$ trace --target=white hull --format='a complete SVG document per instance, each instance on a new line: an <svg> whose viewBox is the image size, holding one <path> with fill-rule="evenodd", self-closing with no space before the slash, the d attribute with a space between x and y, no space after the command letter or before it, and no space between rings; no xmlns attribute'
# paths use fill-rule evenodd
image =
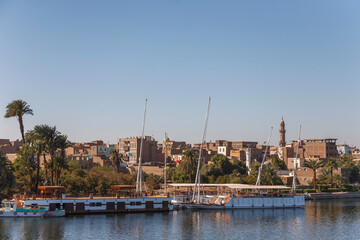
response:
<svg viewBox="0 0 360 240"><path fill-rule="evenodd" d="M3 212L1 213L0 211L0 218L7 217L18 218L16 217L25 218L32 218L51 217L60 217L65 216L65 211L56 211L52 212Z"/></svg>
<svg viewBox="0 0 360 240"><path fill-rule="evenodd" d="M298 195L300 196L280 197L259 197L237 198L230 198L227 202L223 204L219 202L220 203L216 203L208 204L210 203L204 204L184 204L187 208L192 209L212 209L216 210L227 209L262 209L285 208L297 208L305 206L305 195Z"/></svg>
<svg viewBox="0 0 360 240"><path fill-rule="evenodd" d="M171 203L172 198L164 197L147 197L145 198L107 198L85 199L63 199L41 200L25 200L25 206L28 207L33 204L37 204L41 207L43 207L47 210L55 210L56 208L61 210L65 210L67 214L78 214L101 213L134 212L145 212L168 211L173 211L173 206Z"/></svg>

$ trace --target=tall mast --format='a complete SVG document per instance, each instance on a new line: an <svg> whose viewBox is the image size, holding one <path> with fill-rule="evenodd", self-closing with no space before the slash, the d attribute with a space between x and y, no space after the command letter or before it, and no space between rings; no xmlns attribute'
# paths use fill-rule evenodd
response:
<svg viewBox="0 0 360 240"><path fill-rule="evenodd" d="M167 134L165 131L165 138L164 145L165 143L164 150L164 190L166 195L167 193Z"/></svg>
<svg viewBox="0 0 360 240"><path fill-rule="evenodd" d="M300 142L301 129L301 125L300 124L299 130L299 134L297 148L294 164L293 175L292 192L295 196L296 192L296 183L297 175L296 173L297 169L297 165L298 153Z"/></svg>
<svg viewBox="0 0 360 240"><path fill-rule="evenodd" d="M145 126L146 114L147 104L147 100L146 98L145 105L144 116L143 120L142 131L142 135L141 139L140 148L139 162L137 178L136 193L137 195L141 195L142 191L142 171L141 167L142 163L142 151L143 147L144 133Z"/></svg>
<svg viewBox="0 0 360 240"><path fill-rule="evenodd" d="M197 202L200 203L200 186L201 182L200 171L201 162L203 149L203 145L206 139L206 134L208 122L209 111L210 109L211 97L209 97L208 101L208 105L205 119L205 123L202 140L200 147L199 157L198 161L197 170L195 181L194 189L193 194L193 199L191 200L195 201L195 200L196 190L197 192Z"/></svg>
<svg viewBox="0 0 360 240"><path fill-rule="evenodd" d="M265 153L264 154L261 165L260 166L258 171L258 175L257 179L256 186L260 186L261 184L261 174L262 170L266 157L269 145L270 140L271 138L273 127L271 127L268 139L266 145Z"/></svg>

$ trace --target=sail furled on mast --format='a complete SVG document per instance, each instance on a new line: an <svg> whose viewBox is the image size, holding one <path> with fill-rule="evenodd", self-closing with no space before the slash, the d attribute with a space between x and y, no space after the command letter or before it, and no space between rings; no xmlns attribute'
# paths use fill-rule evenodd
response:
<svg viewBox="0 0 360 240"><path fill-rule="evenodd" d="M142 167L141 169L142 163L142 151L143 147L144 135L145 124L146 116L147 104L148 100L146 98L145 102L145 106L143 122L142 127L142 135L140 145L139 163L138 168L137 180L136 189L136 193L137 195L141 195L142 191Z"/></svg>
<svg viewBox="0 0 360 240"><path fill-rule="evenodd" d="M258 175L256 183L256 186L260 186L261 184L261 175L263 166L265 162L266 157L269 146L270 141L272 133L273 127L271 127L268 139L266 143L265 153L264 154L261 165L260 166L258 171Z"/></svg>
<svg viewBox="0 0 360 240"><path fill-rule="evenodd" d="M209 113L210 109L211 97L209 97L208 101L208 105L206 114L205 119L205 124L202 139L200 147L199 157L198 162L196 175L194 188L192 201L195 201L196 192L197 194L197 201L199 204L200 200L200 186L201 182L200 169L202 157L203 148L203 144L204 144L206 140L206 136L208 121Z"/></svg>

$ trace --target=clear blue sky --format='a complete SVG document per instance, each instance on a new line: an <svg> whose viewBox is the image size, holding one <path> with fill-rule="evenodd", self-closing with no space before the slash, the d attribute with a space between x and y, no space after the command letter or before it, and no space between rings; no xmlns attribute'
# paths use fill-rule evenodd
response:
<svg viewBox="0 0 360 240"><path fill-rule="evenodd" d="M4 115L6 105L14 99L23 99L31 105L35 115L25 117L24 122L27 130L38 124L55 125L73 141L87 141L99 139L112 143L120 137L140 135L145 97L149 99L146 133L161 141L166 130L171 139L182 140L192 143L201 141L208 95L212 97L208 134L208 140L220 139L266 141L270 126L274 126L274 136L271 143L277 145L279 138L279 125L282 115L286 122L287 140L297 139L299 123L303 125L303 138L334 137L341 143L360 146L360 114L359 107L360 79L360 1L352 1L178 1L0 1L0 116ZM21 138L16 120L0 118L0 138Z"/></svg>

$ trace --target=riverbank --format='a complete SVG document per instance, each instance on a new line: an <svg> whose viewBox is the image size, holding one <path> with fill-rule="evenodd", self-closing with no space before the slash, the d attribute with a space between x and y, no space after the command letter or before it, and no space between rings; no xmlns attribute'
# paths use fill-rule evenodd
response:
<svg viewBox="0 0 360 240"><path fill-rule="evenodd" d="M331 193L310 193L306 195L305 194L305 199L308 200L319 200L338 199L345 199L356 198L360 198L360 192L335 192Z"/></svg>

